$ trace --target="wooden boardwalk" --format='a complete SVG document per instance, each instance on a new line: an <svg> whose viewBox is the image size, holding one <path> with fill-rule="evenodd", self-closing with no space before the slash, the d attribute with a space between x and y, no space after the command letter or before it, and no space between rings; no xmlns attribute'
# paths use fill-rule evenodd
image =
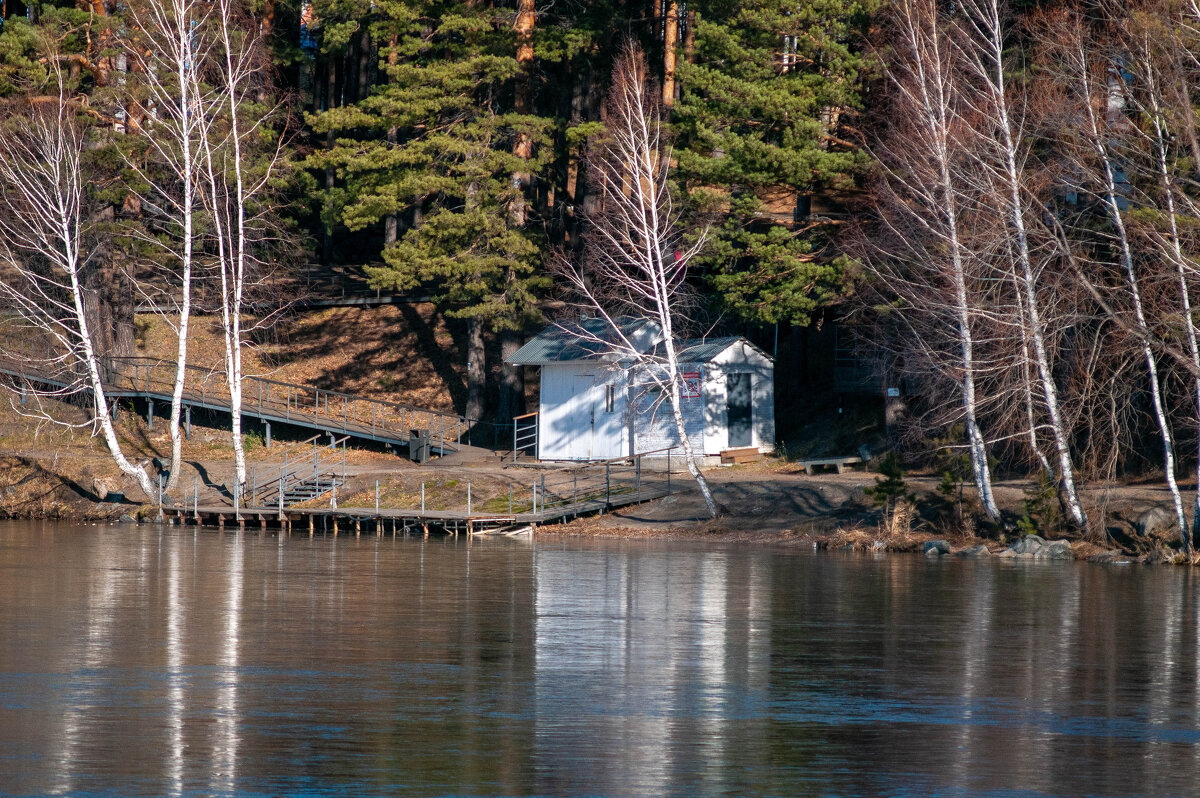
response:
<svg viewBox="0 0 1200 798"><path fill-rule="evenodd" d="M266 423L269 442L271 423L293 425L315 431L408 447L412 430L427 431L433 453L444 454L457 451L470 441L471 421L455 414L257 377L244 377L243 382L242 416ZM156 405L169 409L175 377L175 362L141 358L107 358L102 361L102 378L108 398L132 398L146 401L152 427ZM188 366L183 396L185 428L190 432L191 410L195 408L224 413L232 411L224 372ZM34 359L8 358L0 361L0 372L31 384L47 385L64 390L85 386L76 374L42 372Z"/></svg>
<svg viewBox="0 0 1200 798"><path fill-rule="evenodd" d="M236 528L331 534L368 532L379 535L400 533L484 534L510 534L534 530L540 526L563 523L578 517L598 514L664 497L669 493L663 488L648 488L641 494L631 493L613 497L609 500L592 499L542 510L508 514L469 513L464 510L429 510L379 509L358 507L284 508L249 507L236 509L230 505L200 506L164 505L162 509L163 519L167 523L215 528Z"/></svg>
<svg viewBox="0 0 1200 798"><path fill-rule="evenodd" d="M655 500L679 491L680 485L668 468L643 469L642 456L540 471L532 485L530 497L514 502L510 493L508 512L482 512L470 506L448 509L400 509L337 505L335 497L328 506L290 507L285 505L236 507L231 504L199 504L198 499L162 506L163 520L172 523L221 528L232 527L332 533L368 531L383 534L387 532L469 534L510 533L533 530L540 526L563 523L578 517L605 513L619 508Z"/></svg>

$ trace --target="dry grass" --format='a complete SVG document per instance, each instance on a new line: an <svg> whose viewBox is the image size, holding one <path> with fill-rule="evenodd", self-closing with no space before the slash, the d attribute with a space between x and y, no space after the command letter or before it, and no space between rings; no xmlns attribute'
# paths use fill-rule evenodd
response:
<svg viewBox="0 0 1200 798"><path fill-rule="evenodd" d="M461 406L465 396L465 372L462 333L429 303L407 305L388 305L372 308L332 308L304 313L281 321L273 328L258 336L259 341L246 352L245 374L435 409L450 410ZM224 353L220 329L212 317L198 317L189 342L189 361L200 368L221 369ZM162 318L153 316L138 317L139 354L169 360L174 359L175 345L174 334Z"/></svg>

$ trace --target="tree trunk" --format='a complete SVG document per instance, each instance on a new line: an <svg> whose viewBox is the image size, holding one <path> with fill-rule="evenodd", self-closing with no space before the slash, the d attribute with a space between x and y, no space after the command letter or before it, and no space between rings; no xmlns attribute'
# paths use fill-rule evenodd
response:
<svg viewBox="0 0 1200 798"><path fill-rule="evenodd" d="M1011 226L1020 271L1018 278L1026 307L1030 341L1058 459L1060 485L1065 503L1073 522L1082 529L1087 527L1087 517L1080 502L1074 480L1074 467L1069 440L1062 416L1056 384L1045 343L1044 328L1039 307L1038 291L1021 197L1022 190L1016 142L1013 135L1014 124L1009 111L1003 58L1004 40L998 5L988 0L989 5L981 10L982 30L988 40L978 43L990 59L991 75L986 67L981 70L991 85L987 87L992 96L996 127L1000 131L1002 193L1008 206L1003 210Z"/></svg>
<svg viewBox="0 0 1200 798"><path fill-rule="evenodd" d="M384 236L384 242L385 248L394 244L398 241L399 223L398 214L393 212L386 215L384 221L385 225ZM398 44L398 34L393 34L390 39L387 60L389 67L395 67L398 62L397 48ZM394 126L389 128L386 134L387 143L393 148L398 145L398 128Z"/></svg>
<svg viewBox="0 0 1200 798"><path fill-rule="evenodd" d="M477 316L472 316L468 321L467 350L467 400L464 414L470 424L482 419L484 412L484 404L486 385L486 349L484 344L483 321Z"/></svg>
<svg viewBox="0 0 1200 798"><path fill-rule="evenodd" d="M521 346L521 338L516 330L506 330L501 333L501 380L497 422L503 423L524 412L524 390L523 367L508 363L511 358Z"/></svg>
<svg viewBox="0 0 1200 798"><path fill-rule="evenodd" d="M518 67L514 96L514 109L517 114L529 114L531 110L533 45L532 38L535 22L535 0L518 0L515 28L517 43L516 60ZM514 197L509 210L510 223L515 227L524 227L527 214L527 200L525 194L531 182L529 171L524 168L512 174L512 183L515 188ZM522 131L516 138L513 147L513 155L526 162L532 157L532 138Z"/></svg>
<svg viewBox="0 0 1200 798"><path fill-rule="evenodd" d="M686 16L686 24L683 41L683 49L685 60L688 64L695 64L695 58L696 29L697 19L697 15L695 9L690 2Z"/></svg>
<svg viewBox="0 0 1200 798"><path fill-rule="evenodd" d="M662 106L668 114L674 105L676 88L675 81L676 62L678 41L679 13L678 0L667 0L664 40L663 63Z"/></svg>
<svg viewBox="0 0 1200 798"><path fill-rule="evenodd" d="M366 99L371 93L370 69L372 46L370 36L370 29L365 19L360 25L360 33L357 48L357 99L361 101Z"/></svg>

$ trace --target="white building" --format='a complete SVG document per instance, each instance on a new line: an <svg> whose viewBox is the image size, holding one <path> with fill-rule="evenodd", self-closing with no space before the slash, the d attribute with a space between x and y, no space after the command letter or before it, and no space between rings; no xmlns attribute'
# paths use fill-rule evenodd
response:
<svg viewBox="0 0 1200 798"><path fill-rule="evenodd" d="M669 405L656 389L646 370L656 366L629 363L601 343L608 332L602 319L580 322L585 340L575 331L552 326L531 340L512 357L510 363L540 368L540 391L537 424L537 458L543 460L600 460L662 450L679 442ZM714 459L724 450L753 447L769 453L774 446L773 361L742 336L686 340L677 342L679 366L685 381L682 403L688 437L696 452ZM629 320L623 324L623 333L645 353L650 354L663 342L660 328L647 320Z"/></svg>

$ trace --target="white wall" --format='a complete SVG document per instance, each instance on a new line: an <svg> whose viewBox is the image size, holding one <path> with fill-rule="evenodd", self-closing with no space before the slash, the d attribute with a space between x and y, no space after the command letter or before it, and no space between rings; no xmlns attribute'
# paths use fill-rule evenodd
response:
<svg viewBox="0 0 1200 798"><path fill-rule="evenodd" d="M726 374L751 373L752 415L752 445L767 453L774 451L775 435L773 391L774 387L773 362L744 341L732 345L711 361L705 377L705 445L707 454L718 454L728 447Z"/></svg>
<svg viewBox="0 0 1200 798"><path fill-rule="evenodd" d="M658 393L647 385L648 379L638 379L635 375L631 401L634 413L635 452L654 451L679 444L679 439L668 401L657 402ZM702 391L701 396L696 398L682 397L681 406L688 437L697 453L705 454L705 405ZM699 373L702 386L706 367L699 364L679 364L680 371L686 373Z"/></svg>
<svg viewBox="0 0 1200 798"><path fill-rule="evenodd" d="M647 379L600 363L565 363L546 365L541 370L538 459L547 460L583 460L616 457L678 445L679 440L667 401L656 403L657 393L650 388ZM775 443L773 362L745 342L736 342L707 364L680 364L680 371L700 373L701 397L681 399L686 431L697 453L713 456L728 448L726 374L751 373L752 415L752 445L764 452L772 451ZM606 412L605 394L607 385L614 385L614 412Z"/></svg>
<svg viewBox="0 0 1200 798"><path fill-rule="evenodd" d="M582 460L618 457L628 454L627 412L624 371L596 363L563 363L543 366L541 370L538 425L538 458L545 460ZM613 411L607 411L606 387L613 385Z"/></svg>

